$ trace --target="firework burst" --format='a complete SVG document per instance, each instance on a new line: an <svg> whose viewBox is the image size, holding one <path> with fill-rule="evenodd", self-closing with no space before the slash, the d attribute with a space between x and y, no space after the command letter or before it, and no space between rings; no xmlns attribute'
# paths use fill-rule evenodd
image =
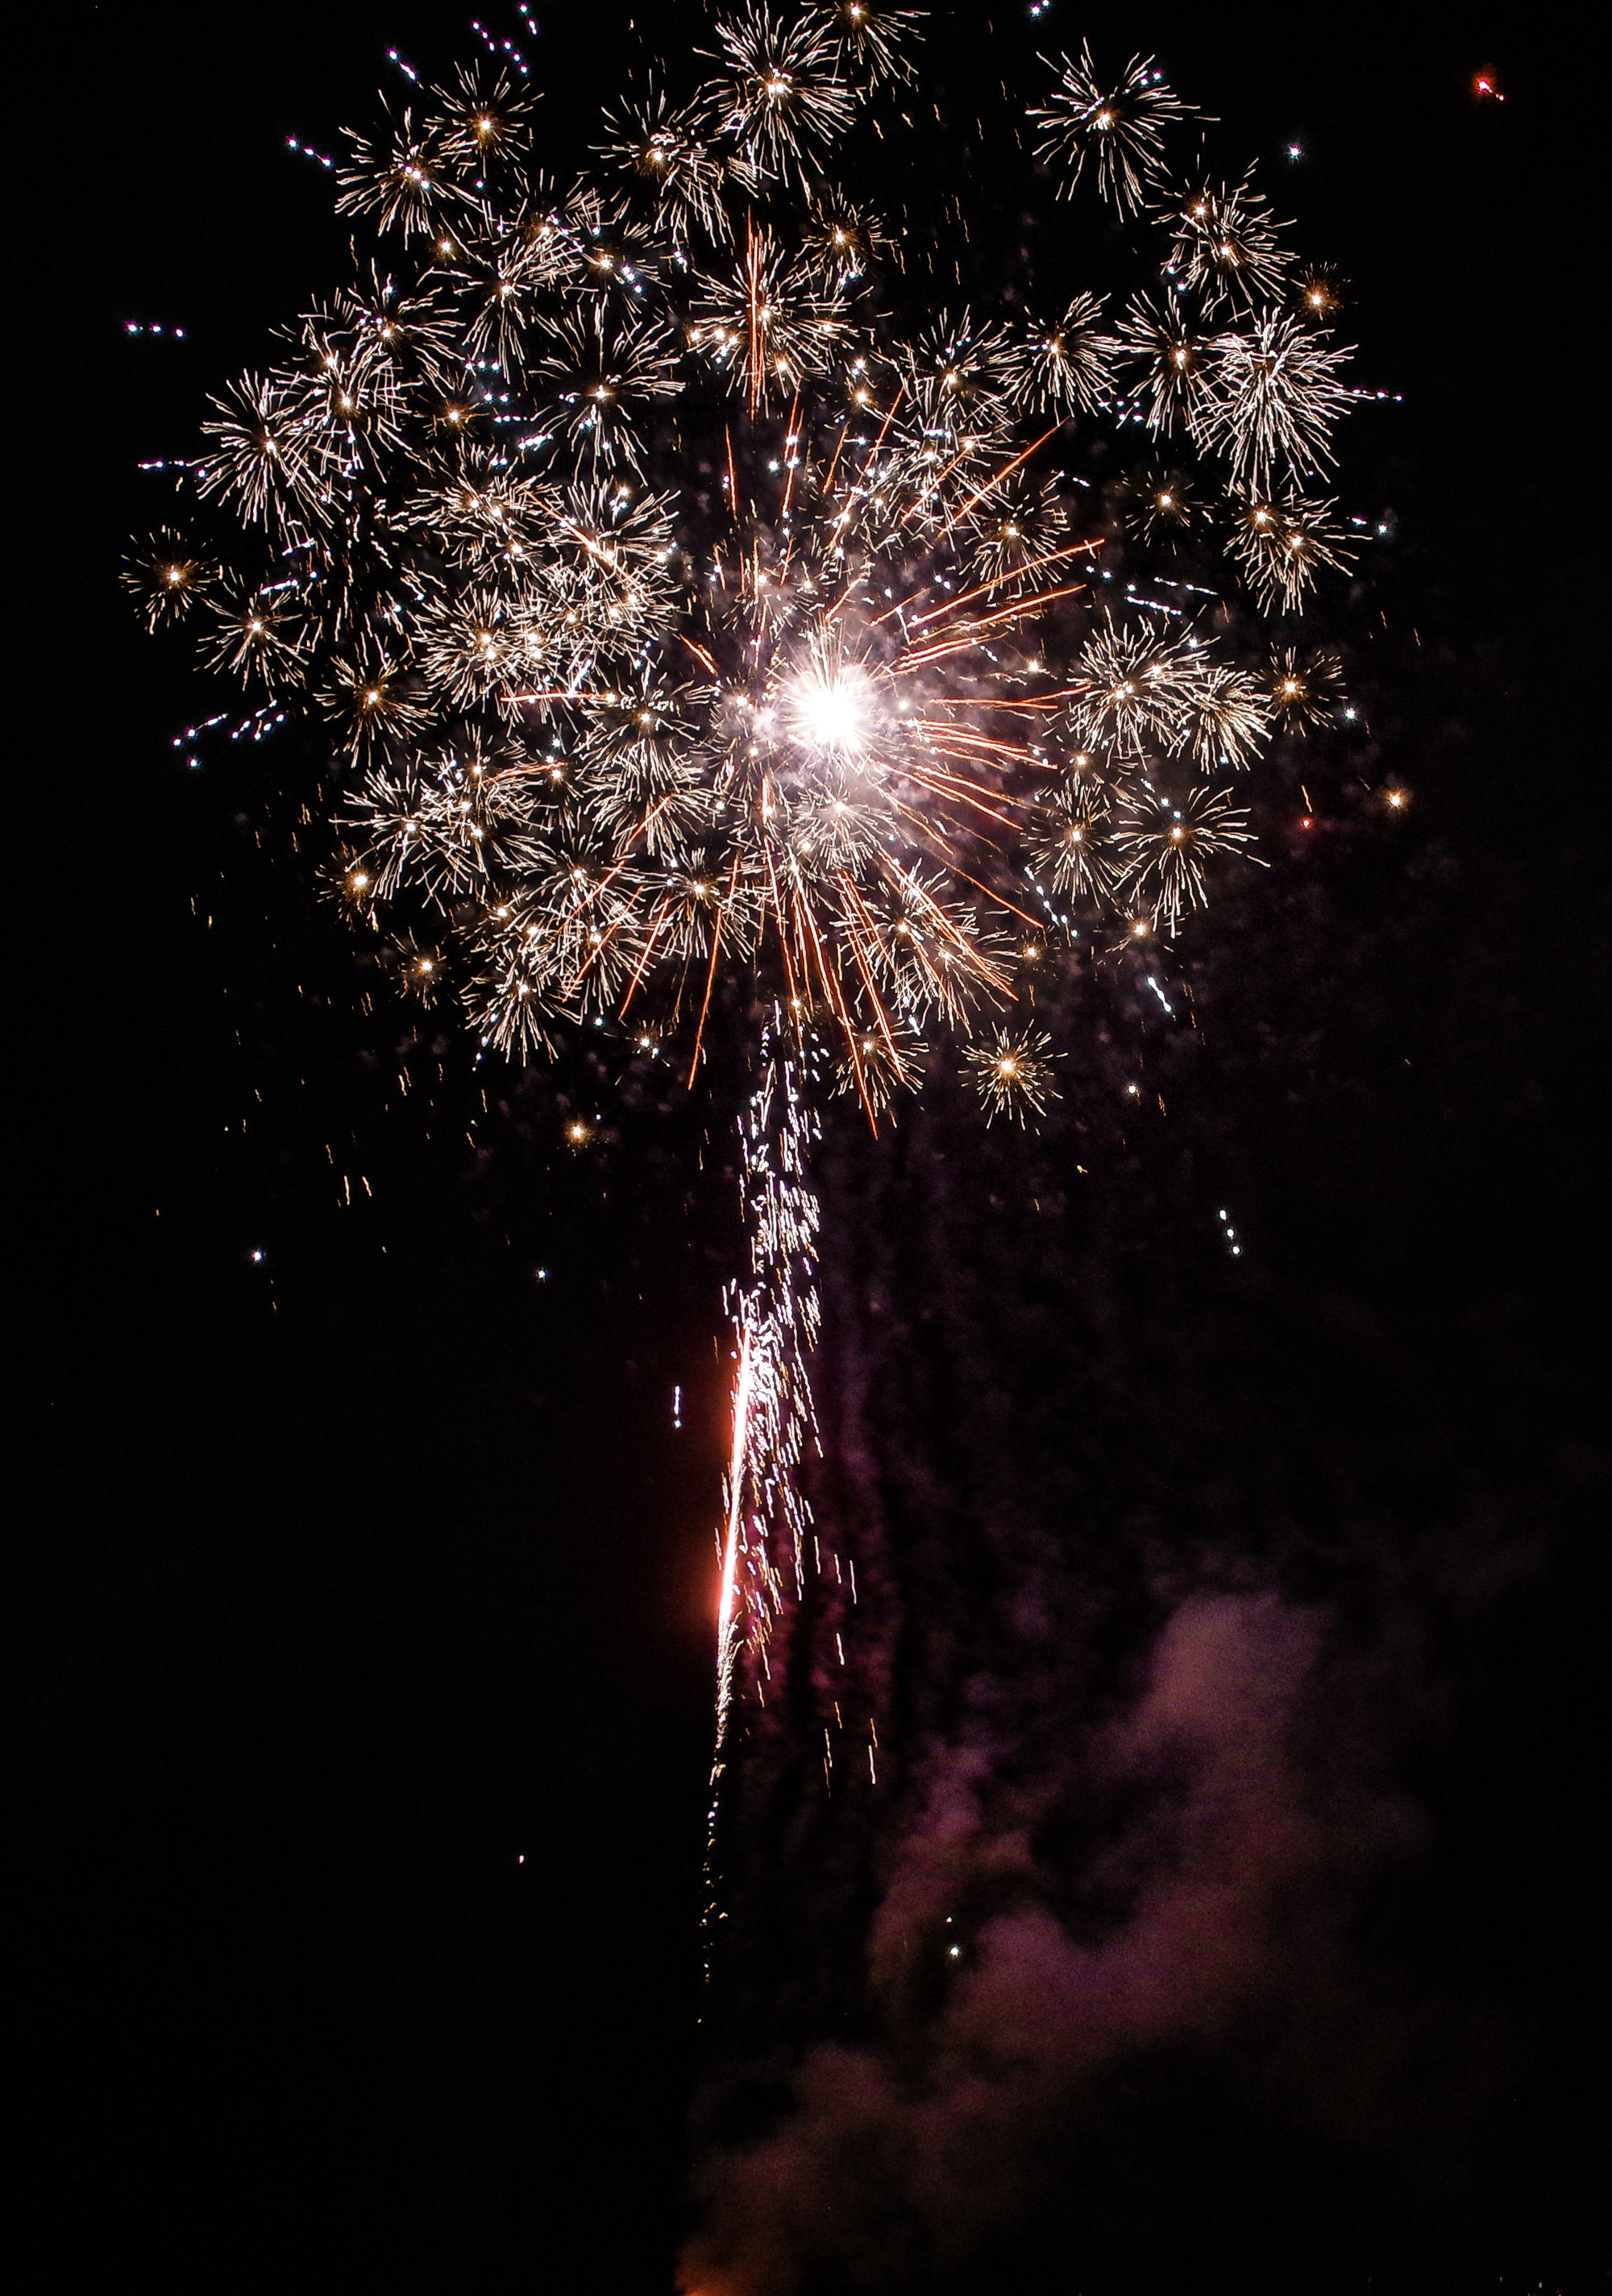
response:
<svg viewBox="0 0 1612 2296"><path fill-rule="evenodd" d="M353 282L288 330L289 357L219 393L168 521L127 573L149 622L201 621L208 661L328 728L336 764L331 878L349 914L392 935L399 978L418 989L455 981L485 1046L544 1057L582 1021L679 1050L690 1080L730 983L773 1018L745 1160L761 1259L741 1316L741 1401L724 1575L724 1638L775 1603L780 1581L755 1526L786 1520L797 1561L805 1539L787 1492L804 1425L808 1292L777 1273L805 1253L803 1078L855 1093L871 1122L922 1073L934 1038L954 1033L988 1114L1027 1121L1054 1097L1047 1039L1011 1023L1020 952L1091 939L1107 914L1125 935L1176 931L1253 835L1230 790L1275 729L1301 730L1331 714L1338 665L1265 626L1348 556L1346 525L1312 489L1346 400L1323 272L1297 275L1256 191L1170 181L1167 133L1187 112L1150 59L1103 78L1088 52L1056 63L1034 119L1060 193L1086 183L1153 242L1128 300L1063 291L1048 316L942 308L852 168L857 121L881 105L886 152L916 84L915 18L850 0L722 14L688 87L666 72L599 123L596 177L561 192L536 163L531 89L506 62L412 94L379 132L351 136L335 203L370 238Z"/></svg>
<svg viewBox="0 0 1612 2296"><path fill-rule="evenodd" d="M1237 849L1226 802L1195 776L1248 766L1269 728L1305 716L1199 635L1092 606L1117 520L1071 469L1072 430L1184 434L1195 464L1133 481L1132 531L1152 542L1206 529L1223 503L1226 579L1260 611L1293 609L1319 570L1342 562L1346 529L1307 487L1348 396L1325 330L1281 308L1289 263L1251 185L1171 193L1164 135L1184 111L1150 59L1105 82L1083 50L1035 116L1065 189L1085 168L1120 211L1157 210L1158 279L1112 320L1086 291L1052 324L939 314L904 338L865 292L893 237L831 168L860 107L913 70L909 16L839 4L721 19L708 55L715 75L678 100L661 86L605 125L605 180L560 195L531 160L531 92L507 69L466 73L351 144L336 204L377 234L356 283L292 328L293 359L219 396L187 490L235 529L205 544L168 526L129 572L153 624L205 602L213 663L322 712L358 773L338 809L376 921L410 898L451 950L483 1037L512 1054L548 1047L574 1019L614 1012L697 1046L718 977L745 967L800 1025L830 1025L871 1114L912 1070L915 1030L997 1024L1012 987L1003 934L1049 922L1024 873L1050 853L1061 896L1145 909L1166 930L1205 897L1207 860ZM1172 869L1140 824L1162 803L1191 823L1191 868Z"/></svg>

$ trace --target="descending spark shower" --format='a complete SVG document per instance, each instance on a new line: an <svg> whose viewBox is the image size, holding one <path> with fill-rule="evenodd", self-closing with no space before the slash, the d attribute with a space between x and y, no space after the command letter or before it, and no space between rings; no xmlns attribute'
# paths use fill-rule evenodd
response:
<svg viewBox="0 0 1612 2296"><path fill-rule="evenodd" d="M1028 1122L1053 1095L1051 1039L1011 1017L1031 966L1174 935L1253 832L1232 791L1275 731L1300 734L1339 709L1337 660L1305 646L1296 616L1315 576L1346 562L1350 526L1318 492L1346 387L1331 275L1297 268L1251 181L1218 183L1169 145L1191 115L1150 59L1106 72L1088 51L1046 64L1018 114L1048 187L1108 203L1104 243L1130 241L1141 283L1108 299L1067 280L1052 309L944 309L934 283L954 201L889 231L855 192L859 150L885 183L919 94L917 16L850 0L715 17L701 83L675 93L659 77L601 121L595 175L561 190L544 169L527 64L507 40L438 90L404 64L408 98L335 168L338 210L373 236L352 282L289 327L285 359L216 398L199 455L175 469L179 506L129 566L150 624L200 622L207 662L256 691L255 731L294 709L331 729L333 881L354 917L385 931L405 986L457 979L482 1044L515 1058L549 1054L578 1025L616 1032L626 1055L675 1055L692 1086L721 1012L756 1014L757 1084L741 1124L752 1276L736 1295L734 1432L721 1558L716 1772L744 1669L764 1696L769 1628L823 1560L794 1475L811 1422L817 1208L806 1168L826 1090L855 1095L874 1126L947 1037L988 1115Z"/></svg>

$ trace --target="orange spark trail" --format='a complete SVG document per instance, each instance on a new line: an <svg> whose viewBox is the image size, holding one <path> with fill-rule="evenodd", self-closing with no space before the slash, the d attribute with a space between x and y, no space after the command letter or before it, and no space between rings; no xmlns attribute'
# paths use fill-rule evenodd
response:
<svg viewBox="0 0 1612 2296"><path fill-rule="evenodd" d="M913 619L912 627L915 629L1012 580L1024 578L1045 567L1069 557L1101 548L1101 539L1079 544L1049 554L1023 566L1001 574ZM874 627L903 610L899 607L879 618Z"/></svg>
<svg viewBox="0 0 1612 2296"><path fill-rule="evenodd" d="M735 1604L738 1544L742 1512L745 1461L751 1381L752 1336L747 1322L741 1341L739 1373L735 1391L732 1445L729 1480L729 1505L724 1550L718 1618L718 1681L717 1746L722 1747L731 1703L735 1649Z"/></svg>
<svg viewBox="0 0 1612 2296"><path fill-rule="evenodd" d="M1019 455L1007 463L970 497L952 516L942 529L943 536L951 532L961 519L1017 469L1024 463L1063 426L1060 421L1043 434Z"/></svg>

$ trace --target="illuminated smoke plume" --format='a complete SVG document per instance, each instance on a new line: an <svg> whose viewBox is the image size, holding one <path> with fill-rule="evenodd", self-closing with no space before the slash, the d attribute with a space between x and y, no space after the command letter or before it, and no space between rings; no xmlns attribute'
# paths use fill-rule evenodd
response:
<svg viewBox="0 0 1612 2296"><path fill-rule="evenodd" d="M849 2266L861 2284L905 2287L959 2264L1035 2199L1049 2144L1078 2123L1080 2103L1110 2070L1167 2046L1222 2042L1313 1975L1315 1956L1336 1957L1336 1874L1403 1835L1407 1820L1389 1801L1317 1814L1297 1746L1302 1700L1317 1653L1321 1621L1269 1595L1189 1597L1159 1633L1144 1692L1130 1713L1077 1743L1027 1753L1001 1719L931 1754L914 1824L899 1846L868 1938L869 1991L884 2034L880 2046L818 2045L793 2074L794 2107L763 2144L708 2166L708 2220L687 2262L685 2285L713 2296L782 2296L823 2265ZM1067 1879L1033 1845L1073 1772L1093 1801L1131 1809L1087 1866L1085 1920L1070 1919Z"/></svg>

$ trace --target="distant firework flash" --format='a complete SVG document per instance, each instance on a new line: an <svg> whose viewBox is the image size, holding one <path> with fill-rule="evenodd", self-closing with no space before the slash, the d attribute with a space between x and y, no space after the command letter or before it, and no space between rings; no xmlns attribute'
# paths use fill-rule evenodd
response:
<svg viewBox="0 0 1612 2296"><path fill-rule="evenodd" d="M1030 1121L1055 1094L1051 1040L1011 1015L1030 969L1079 945L1152 943L1204 904L1215 865L1252 844L1236 787L1273 734L1306 731L1340 708L1337 660L1305 646L1292 620L1317 575L1347 562L1352 526L1323 495L1332 425L1348 404L1332 274L1297 268L1254 184L1174 172L1169 148L1191 114L1150 60L1056 59L1021 100L1021 137L1056 191L1107 201L1140 266L1134 291L1105 298L1067 281L1051 310L944 308L931 265L861 196L859 168L888 184L921 93L917 16L847 0L716 15L687 90L673 59L599 123L593 176L561 188L540 165L527 64L509 40L438 88L399 61L407 96L329 169L358 242L354 278L286 330L287 356L215 398L171 518L131 560L128 578L151 624L200 624L206 661L248 687L254 734L293 714L330 727L333 883L418 991L456 982L482 1044L516 1058L549 1054L582 1023L699 1070L720 989L767 1016L757 1094L742 1126L755 1275L738 1308L738 1413L724 1554L721 1700L724 1723L741 1644L758 1659L788 1577L819 1562L790 1476L809 1414L812 1080L856 1096L874 1124L945 1035L988 1115Z"/></svg>

